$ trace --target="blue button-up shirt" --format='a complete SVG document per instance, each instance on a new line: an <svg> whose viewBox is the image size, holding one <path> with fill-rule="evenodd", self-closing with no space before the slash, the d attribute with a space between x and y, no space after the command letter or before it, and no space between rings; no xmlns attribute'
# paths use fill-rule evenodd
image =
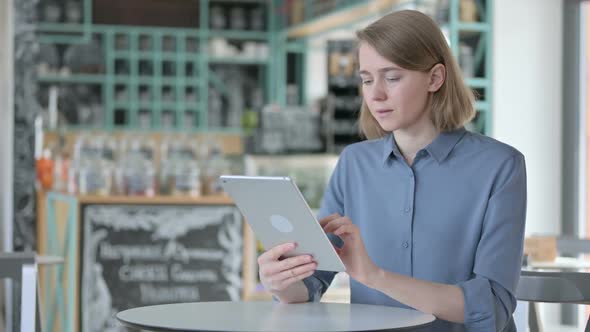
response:
<svg viewBox="0 0 590 332"><path fill-rule="evenodd" d="M441 134L425 148L418 152L412 165L408 165L396 145L393 134L381 139L362 142L348 146L342 153L326 190L318 217L322 218L333 213L347 216L358 226L370 258L382 269L424 280L440 283L457 285L463 290L465 307L465 323L460 325L438 319L428 331L516 331L512 317L516 306L515 293L520 273L526 210L526 178L524 157L518 150L491 138L460 129ZM405 307L394 299L351 279L351 303L359 303ZM335 276L333 272L317 271L314 275L303 280L309 291L310 301L318 301Z"/></svg>

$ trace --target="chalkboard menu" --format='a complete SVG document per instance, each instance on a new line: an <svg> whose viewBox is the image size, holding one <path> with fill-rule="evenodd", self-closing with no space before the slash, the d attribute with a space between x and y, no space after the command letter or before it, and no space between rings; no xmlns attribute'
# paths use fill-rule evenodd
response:
<svg viewBox="0 0 590 332"><path fill-rule="evenodd" d="M82 209L83 244L81 298L82 332L114 331L128 331L116 321L114 315L119 311L134 307L168 303L231 300L239 300L242 283L241 275L242 259L242 220L239 211L233 206L204 205L200 206L168 205L84 205Z"/></svg>

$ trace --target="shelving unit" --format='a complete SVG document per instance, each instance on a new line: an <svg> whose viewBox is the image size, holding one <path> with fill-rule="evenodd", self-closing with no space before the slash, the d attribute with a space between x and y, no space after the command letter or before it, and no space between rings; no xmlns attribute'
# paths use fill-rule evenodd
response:
<svg viewBox="0 0 590 332"><path fill-rule="evenodd" d="M491 78L492 72L492 4L490 0L474 0L473 3L477 8L476 12L477 20L470 22L461 19L462 16L470 16L466 13L461 13L461 6L459 0L451 0L449 10L449 20L448 24L449 30L450 47L461 65L464 55L460 54L462 44L472 50L472 54L466 57L473 56L473 76L468 76L464 69L468 86L475 90L477 99L476 106L477 114L469 128L473 130L490 136L492 130L492 99L492 82Z"/></svg>
<svg viewBox="0 0 590 332"><path fill-rule="evenodd" d="M99 44L103 53L104 67L101 72L91 73L45 74L38 77L42 86L61 85L94 85L100 92L101 119L92 125L78 124L78 128L130 129L173 130L205 131L214 128L230 127L235 132L239 127L234 120L231 125L210 118L212 106L208 90L213 87L223 100L222 108L227 108L231 90L213 69L223 67L237 68L241 72L257 78L263 101L287 105L287 85L295 85L299 94L298 102L305 100L305 60L307 38L357 21L372 14L410 5L421 6L422 0L379 0L369 3L357 0L309 0L304 3L269 0L232 1L228 0L203 0L198 3L198 25L191 29L92 24L92 0L79 0L83 16L79 22L51 22L39 24L40 41L54 45L82 45L94 42ZM491 51L491 8L489 0L475 0L478 20L463 21L460 0L449 0L448 21L441 23L441 27L448 31L449 41L454 54L461 60L463 56L461 50L464 45L471 48L475 75L466 78L468 85L474 89L480 98L476 105L478 115L470 128L486 134L491 134ZM237 5L264 8L264 29L260 31L230 29L229 20L225 28L214 27L212 7L225 8L226 12ZM241 47L246 43L259 43L268 47L266 57L255 54L243 57L213 54L212 40L219 38ZM295 65L300 72L293 77L288 69Z"/></svg>
<svg viewBox="0 0 590 332"><path fill-rule="evenodd" d="M84 10L83 23L40 23L39 35L41 42L55 47L58 53L64 53L75 47L93 46L100 49L103 61L96 72L54 70L38 75L41 88L58 85L67 88L82 85L92 85L98 88L101 112L100 118L93 123L73 124L78 128L97 128L111 131L116 129L135 130L208 131L220 129L240 132L240 121L235 120L231 123L210 123L210 111L209 89L217 89L225 110L233 92L215 72L215 66L230 67L236 70L250 73L255 71L260 92L262 103L276 100L276 78L282 70L277 70L278 62L267 54L277 39L276 34L271 28L277 22L274 13L274 1L264 0L242 2L218 0L203 0L198 2L199 25L192 28L174 28L92 24L92 0L80 0ZM212 5L226 9L241 6L245 8L261 8L265 22L261 31L241 30L231 30L228 22L227 29L213 28L210 23ZM266 57L257 53L240 55L218 54L213 46L213 39L224 38L228 43L243 47L266 49ZM244 102L250 102L251 98L243 98ZM252 105L240 105L244 108Z"/></svg>

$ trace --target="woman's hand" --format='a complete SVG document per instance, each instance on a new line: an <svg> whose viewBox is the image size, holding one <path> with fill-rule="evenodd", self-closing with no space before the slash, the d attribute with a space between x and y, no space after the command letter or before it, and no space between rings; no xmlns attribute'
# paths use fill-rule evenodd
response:
<svg viewBox="0 0 590 332"><path fill-rule="evenodd" d="M341 248L334 247L342 260L346 268L346 272L353 278L359 282L371 287L372 283L372 278L377 276L380 269L374 263L368 255L358 227L348 217L337 214L333 214L319 221L326 233L332 233L340 237L344 243Z"/></svg>
<svg viewBox="0 0 590 332"><path fill-rule="evenodd" d="M302 255L281 259L286 254L296 248L296 243L286 243L274 247L264 253L258 257L259 271L259 277L264 287L274 295L278 295L279 292L283 291L296 282L312 275L317 267L317 263L313 259L311 255Z"/></svg>

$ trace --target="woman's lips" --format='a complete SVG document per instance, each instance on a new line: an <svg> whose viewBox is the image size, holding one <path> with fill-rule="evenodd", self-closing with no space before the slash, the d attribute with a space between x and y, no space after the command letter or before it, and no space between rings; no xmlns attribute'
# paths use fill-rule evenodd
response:
<svg viewBox="0 0 590 332"><path fill-rule="evenodd" d="M381 109L376 111L377 115L381 118L383 117L387 117L389 114L393 112L393 110L391 109Z"/></svg>

